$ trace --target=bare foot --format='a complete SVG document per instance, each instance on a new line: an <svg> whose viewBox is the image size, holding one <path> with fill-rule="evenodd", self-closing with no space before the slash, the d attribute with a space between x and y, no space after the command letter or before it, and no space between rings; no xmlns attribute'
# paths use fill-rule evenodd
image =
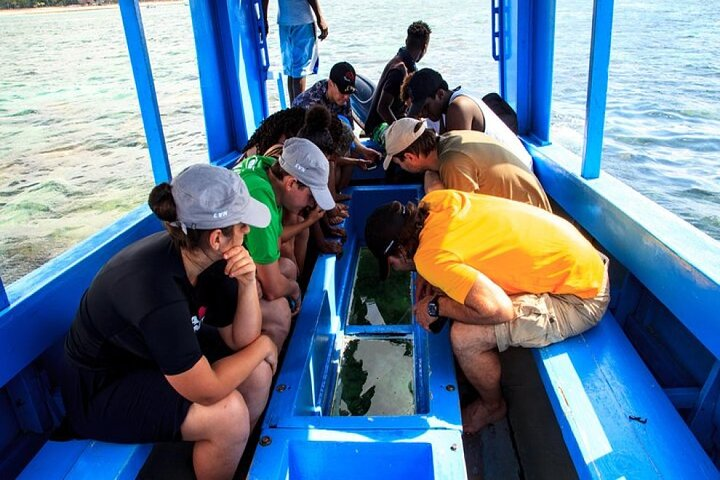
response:
<svg viewBox="0 0 720 480"><path fill-rule="evenodd" d="M325 241L317 244L317 249L322 253L341 254L343 246L339 243L334 241Z"/></svg>
<svg viewBox="0 0 720 480"><path fill-rule="evenodd" d="M339 224L343 222L344 218L338 215L336 216L326 216L327 221L326 223L331 226L334 226Z"/></svg>
<svg viewBox="0 0 720 480"><path fill-rule="evenodd" d="M504 418L507 412L507 406L503 399L498 405L488 406L479 399L468 405L462 410L463 428L464 433L469 434L475 434L489 424L494 423Z"/></svg>
<svg viewBox="0 0 720 480"><path fill-rule="evenodd" d="M328 227L328 236L334 237L342 239L346 239L347 238L347 234L345 229L340 227L332 226L333 227Z"/></svg>

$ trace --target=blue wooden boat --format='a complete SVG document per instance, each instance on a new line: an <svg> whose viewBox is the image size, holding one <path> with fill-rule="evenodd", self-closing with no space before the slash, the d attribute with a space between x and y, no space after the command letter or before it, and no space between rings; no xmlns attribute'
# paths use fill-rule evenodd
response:
<svg viewBox="0 0 720 480"><path fill-rule="evenodd" d="M560 213L572 219L612 260L612 304L600 325L580 336L533 352L528 368L536 370L544 387L533 401L549 403L554 414L548 417L558 430L573 476L581 478L720 478L720 245L600 169L613 9L613 0L594 0L584 147L581 159L549 139L556 3L552 0L493 0L493 53L498 63L501 95L517 110L520 135L534 159L535 172ZM414 325L348 325L347 316L358 255L363 242L363 221L374 206L389 200L419 198L419 186L387 186L379 184L354 187L345 256L319 256L258 439L248 477L253 479L320 478L373 478L466 479L465 460L472 452L463 449L457 387L446 330L432 337ZM135 478L150 454L153 445L119 445L87 440L62 440L52 436L63 415L54 367L81 295L100 266L124 246L162 228L146 205L141 207L15 283L0 288L0 386L0 478ZM190 0L210 162L227 166L236 160L249 135L268 114L267 87L269 60L263 37L260 0L221 1ZM339 416L331 413L343 345L354 339L401 339L411 344L413 410L402 414ZM155 178L158 183L171 177L138 0L119 1ZM568 476L565 470L535 472L525 463L519 476L556 478ZM536 442L536 457L552 457L556 447Z"/></svg>

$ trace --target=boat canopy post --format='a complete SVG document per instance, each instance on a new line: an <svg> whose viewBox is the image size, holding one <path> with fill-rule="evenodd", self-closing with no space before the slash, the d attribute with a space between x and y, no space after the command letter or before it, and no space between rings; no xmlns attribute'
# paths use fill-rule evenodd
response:
<svg viewBox="0 0 720 480"><path fill-rule="evenodd" d="M500 32L493 34L499 43L499 54L496 58L500 63L499 67L501 94L517 111L519 134L530 137L539 145L550 144L549 134L551 109L554 47L555 15L556 0L497 0L500 4L492 7L494 16L499 16L499 20L494 19L493 23L501 25Z"/></svg>
<svg viewBox="0 0 720 480"><path fill-rule="evenodd" d="M613 8L613 0L595 0L593 9L592 32L586 106L585 132L581 177L588 179L598 178L600 171L603 141L611 43Z"/></svg>
<svg viewBox="0 0 720 480"><path fill-rule="evenodd" d="M268 68L267 46L262 31L262 15L259 0L228 0L224 1L208 0L191 0L190 5L196 48L209 154L211 163L226 164L238 157L251 132L268 113L268 106L265 82Z"/></svg>
<svg viewBox="0 0 720 480"><path fill-rule="evenodd" d="M9 306L9 301L1 276L0 278L0 310L2 310Z"/></svg>
<svg viewBox="0 0 720 480"><path fill-rule="evenodd" d="M119 4L130 58L145 132L153 170L154 179L156 183L168 182L171 177L171 173L158 104L139 6L139 0L120 0Z"/></svg>

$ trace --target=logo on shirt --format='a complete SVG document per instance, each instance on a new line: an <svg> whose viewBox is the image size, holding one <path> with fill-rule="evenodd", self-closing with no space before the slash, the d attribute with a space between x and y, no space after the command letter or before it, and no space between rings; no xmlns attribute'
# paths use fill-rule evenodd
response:
<svg viewBox="0 0 720 480"><path fill-rule="evenodd" d="M200 329L204 320L206 308L203 306L198 309L198 315L195 315L191 317L191 321L193 328L194 332L198 332Z"/></svg>

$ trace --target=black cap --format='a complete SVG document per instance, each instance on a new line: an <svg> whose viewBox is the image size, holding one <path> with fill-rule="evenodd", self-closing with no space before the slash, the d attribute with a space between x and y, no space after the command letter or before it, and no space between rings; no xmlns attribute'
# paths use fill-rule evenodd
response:
<svg viewBox="0 0 720 480"><path fill-rule="evenodd" d="M353 94L356 90L355 86L356 74L354 68L347 62L339 62L332 67L329 77L332 82L336 84L340 92L344 94Z"/></svg>
<svg viewBox="0 0 720 480"><path fill-rule="evenodd" d="M369 249L378 260L379 272L379 276L381 280L385 280L389 274L388 257L398 248L398 238L405 224L406 220L407 209L401 202L395 201L379 207L367 218L365 229L365 238L366 244Z"/></svg>
<svg viewBox="0 0 720 480"><path fill-rule="evenodd" d="M447 88L447 84L438 72L429 68L423 68L414 73L407 86L407 90L408 96L412 99L412 103L408 113L408 117L417 117L422 110L427 98L434 96L439 88Z"/></svg>

